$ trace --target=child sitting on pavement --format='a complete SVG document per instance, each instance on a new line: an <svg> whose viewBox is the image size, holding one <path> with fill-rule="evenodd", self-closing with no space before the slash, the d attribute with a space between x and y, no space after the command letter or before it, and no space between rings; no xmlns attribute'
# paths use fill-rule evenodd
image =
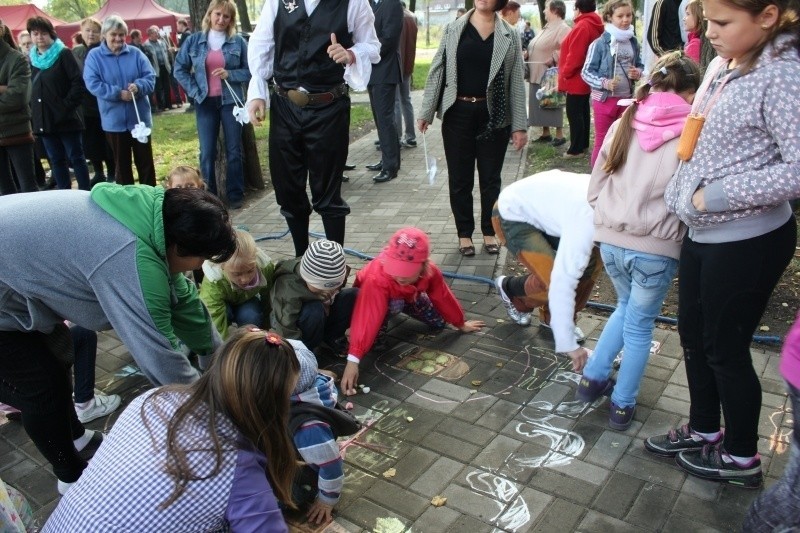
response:
<svg viewBox="0 0 800 533"><path fill-rule="evenodd" d="M217 329L224 340L228 337L230 323L235 323L240 326L249 325L260 327L268 327L270 304L269 292L272 286L274 271L274 265L268 255L257 247L253 238L247 231L236 229L236 253L225 262L221 264L206 260L203 264L204 277L200 290L200 297L206 306Z"/></svg>
<svg viewBox="0 0 800 533"><path fill-rule="evenodd" d="M299 341L289 340L300 363L300 376L291 397L291 416L289 427L296 448L303 462L300 473L294 480L292 493L294 502L302 511L308 506L306 515L309 522L319 524L330 522L333 509L339 501L344 482L343 460L336 438L354 433L359 427L357 420L347 413L336 409L338 393L332 376L319 372L315 355Z"/></svg>
<svg viewBox="0 0 800 533"><path fill-rule="evenodd" d="M273 329L285 338L300 340L314 352L324 342L338 354L346 354L347 344L345 333L349 326L358 290L353 288L342 289L349 272L341 244L327 240L319 240L312 243L302 257L280 261L275 265L274 283L270 293L272 313L271 320Z"/></svg>
<svg viewBox="0 0 800 533"><path fill-rule="evenodd" d="M448 322L464 333L480 330L485 324L482 320L465 320L465 315L462 307L444 280L443 274L429 258L430 245L427 235L419 228L407 227L399 230L390 238L388 244L379 255L357 274L354 286L360 288L351 323L350 342L348 361L342 377L341 388L346 395L356 394L359 363L362 358L372 347L381 328L388 316L403 312L436 329L443 329Z"/></svg>

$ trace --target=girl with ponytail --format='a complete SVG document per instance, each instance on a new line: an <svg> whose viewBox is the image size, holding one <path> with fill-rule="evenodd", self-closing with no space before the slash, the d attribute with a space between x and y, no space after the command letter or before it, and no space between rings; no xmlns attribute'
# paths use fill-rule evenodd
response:
<svg viewBox="0 0 800 533"><path fill-rule="evenodd" d="M609 319L583 372L578 391L579 399L592 402L612 390L609 423L614 430L625 431L632 422L640 383L648 360L655 321L675 273L685 228L675 216L667 213L663 193L678 164L676 147L694 95L700 83L698 66L680 51L663 55L655 64L649 80L637 90L635 98L619 120L612 125L598 155L589 186L588 199L594 210L595 235L606 270L617 292L617 307ZM624 356L615 384L611 376L613 360L624 347Z"/></svg>

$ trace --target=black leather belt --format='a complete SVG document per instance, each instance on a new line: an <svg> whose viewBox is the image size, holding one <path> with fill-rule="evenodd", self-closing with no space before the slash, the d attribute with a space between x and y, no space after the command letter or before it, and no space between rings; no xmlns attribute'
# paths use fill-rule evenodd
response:
<svg viewBox="0 0 800 533"><path fill-rule="evenodd" d="M463 96L462 96L457 96L457 100L467 102L473 103L485 101L486 97Z"/></svg>
<svg viewBox="0 0 800 533"><path fill-rule="evenodd" d="M274 86L275 93L290 100L299 107L325 105L331 103L337 99L348 95L348 89L347 85L343 83L333 88L328 92L314 93L310 93L302 89L285 89L277 85Z"/></svg>

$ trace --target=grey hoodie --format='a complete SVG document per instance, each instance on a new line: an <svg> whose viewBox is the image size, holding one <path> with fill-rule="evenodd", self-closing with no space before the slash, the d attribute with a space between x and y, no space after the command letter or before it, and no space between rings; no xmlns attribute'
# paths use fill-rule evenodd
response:
<svg viewBox="0 0 800 533"><path fill-rule="evenodd" d="M767 45L751 71L728 81L705 123L692 159L680 166L666 190L665 199L670 210L689 226L689 236L693 241L703 243L721 243L743 240L763 235L783 225L792 215L788 200L800 197L800 63L797 50L787 35L775 40L780 52L776 54L774 45ZM700 212L692 205L692 194L702 187L707 211ZM714 75L719 63L728 61L718 57L708 67L706 78Z"/></svg>

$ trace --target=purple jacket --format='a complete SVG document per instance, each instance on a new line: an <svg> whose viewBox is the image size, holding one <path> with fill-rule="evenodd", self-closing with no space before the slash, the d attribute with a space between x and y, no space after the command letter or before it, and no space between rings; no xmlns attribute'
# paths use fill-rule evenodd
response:
<svg viewBox="0 0 800 533"><path fill-rule="evenodd" d="M796 388L800 389L800 311L795 321L785 340L781 355L781 359L780 370L786 381Z"/></svg>

